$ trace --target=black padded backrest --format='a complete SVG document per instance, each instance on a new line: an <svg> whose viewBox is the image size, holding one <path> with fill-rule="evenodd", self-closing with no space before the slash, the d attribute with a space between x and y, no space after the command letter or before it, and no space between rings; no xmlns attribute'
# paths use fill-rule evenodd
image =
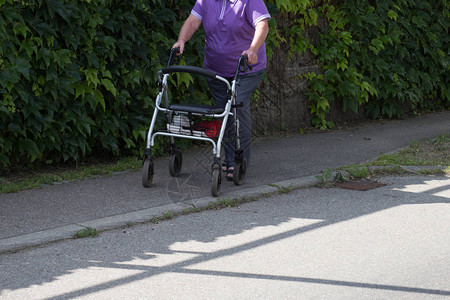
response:
<svg viewBox="0 0 450 300"><path fill-rule="evenodd" d="M185 72L194 74L198 74L204 76L209 77L214 79L216 77L216 73L212 71L203 68L192 66L183 66L177 65L175 66L171 66L163 68L162 71L163 74L167 74L177 72Z"/></svg>

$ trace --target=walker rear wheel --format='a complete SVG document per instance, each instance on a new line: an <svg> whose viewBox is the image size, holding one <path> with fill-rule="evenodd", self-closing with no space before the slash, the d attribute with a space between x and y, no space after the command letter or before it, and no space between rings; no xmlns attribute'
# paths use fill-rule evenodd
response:
<svg viewBox="0 0 450 300"><path fill-rule="evenodd" d="M215 164L214 164L212 168L211 183L211 193L213 197L217 197L219 195L221 183L221 169L219 165Z"/></svg>
<svg viewBox="0 0 450 300"><path fill-rule="evenodd" d="M233 181L235 185L242 185L245 177L247 164L245 158L243 158L241 162L235 162L235 164L233 174Z"/></svg>

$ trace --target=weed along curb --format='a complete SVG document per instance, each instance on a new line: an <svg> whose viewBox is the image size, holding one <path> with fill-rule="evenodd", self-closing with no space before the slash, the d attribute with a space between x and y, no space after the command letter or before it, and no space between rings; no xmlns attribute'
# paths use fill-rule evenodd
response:
<svg viewBox="0 0 450 300"><path fill-rule="evenodd" d="M73 237L74 238L80 238L91 237L95 237L99 235L99 233L97 229L89 227L87 227L81 230L77 231Z"/></svg>
<svg viewBox="0 0 450 300"><path fill-rule="evenodd" d="M357 165L346 167L337 168L336 170L327 169L321 171L320 175L316 175L317 183L317 187L331 187L338 183L349 181L374 177L374 178L392 175L400 176L409 175L450 175L450 167L440 166L404 166L398 165L376 166L363 164L361 165Z"/></svg>
<svg viewBox="0 0 450 300"><path fill-rule="evenodd" d="M264 185L241 190L230 193L224 198L205 197L188 201L170 204L104 218L97 219L77 224L73 224L23 235L2 239L0 241L0 253L19 251L28 248L74 238L94 237L104 231L133 226L138 224L147 223L156 223L179 216L211 209L219 209L225 207L236 206L242 203L255 201L261 198L291 191L297 189L317 186L318 182L314 175L300 178L278 182L268 185Z"/></svg>

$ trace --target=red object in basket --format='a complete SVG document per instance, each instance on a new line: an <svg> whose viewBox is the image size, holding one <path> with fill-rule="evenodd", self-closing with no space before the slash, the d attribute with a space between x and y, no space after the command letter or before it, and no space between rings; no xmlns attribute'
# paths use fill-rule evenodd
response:
<svg viewBox="0 0 450 300"><path fill-rule="evenodd" d="M205 132L206 135L211 138L217 137L220 131L221 126L222 124L222 120L214 120L212 121L203 121L193 126L193 129L196 130Z"/></svg>

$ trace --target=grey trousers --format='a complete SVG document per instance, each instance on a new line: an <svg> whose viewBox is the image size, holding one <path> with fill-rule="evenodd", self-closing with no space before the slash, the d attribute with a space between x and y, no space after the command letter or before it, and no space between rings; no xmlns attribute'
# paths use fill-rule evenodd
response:
<svg viewBox="0 0 450 300"><path fill-rule="evenodd" d="M253 73L243 74L239 74L240 84L237 88L237 93L236 104L242 103L243 106L237 108L237 113L240 125L240 144L241 148L244 152L244 156L248 165L250 161L251 139L252 130L250 104L250 100L252 95L261 81L265 70L261 70ZM225 165L228 167L234 166L235 146L235 138L234 117L230 116L227 123L224 138ZM224 107L228 99L227 87L224 83L218 80L207 78L208 85L215 105Z"/></svg>

